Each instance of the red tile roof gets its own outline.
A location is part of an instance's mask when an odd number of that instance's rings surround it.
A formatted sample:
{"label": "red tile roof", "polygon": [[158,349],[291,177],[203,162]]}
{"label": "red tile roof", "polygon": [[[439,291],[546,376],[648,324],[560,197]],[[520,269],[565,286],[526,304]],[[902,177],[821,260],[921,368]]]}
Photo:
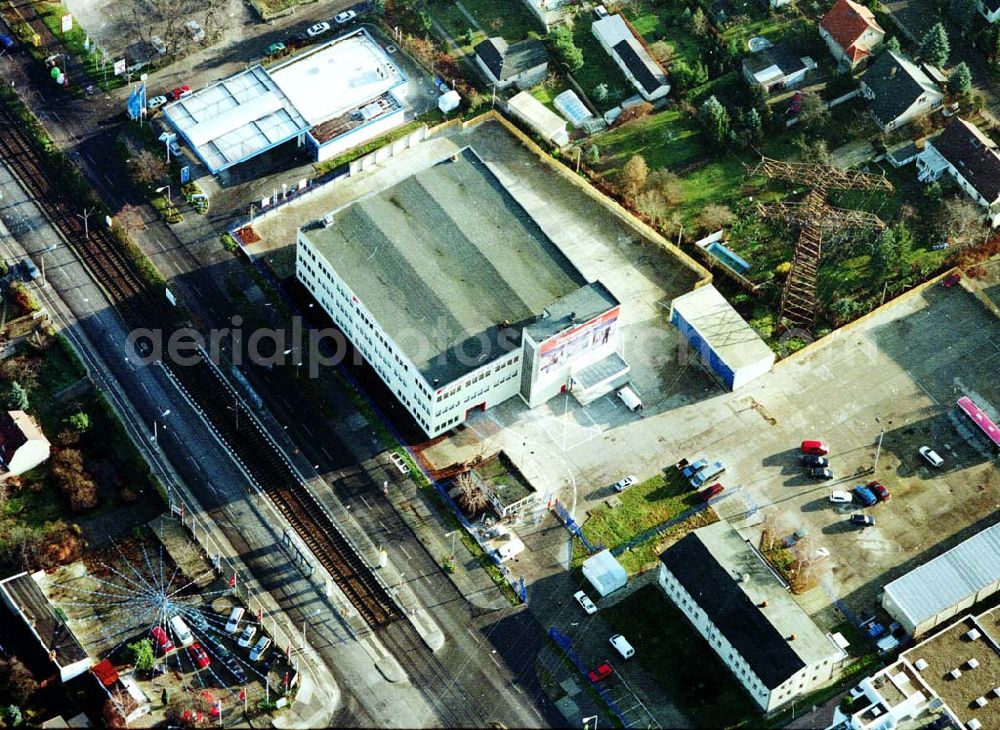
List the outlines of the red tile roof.
{"label": "red tile roof", "polygon": [[869,48],[856,46],[856,42],[869,27],[884,34],[883,29],[878,25],[872,12],[867,8],[850,0],[838,0],[831,9],[821,21],[821,25],[854,62],[869,54]]}

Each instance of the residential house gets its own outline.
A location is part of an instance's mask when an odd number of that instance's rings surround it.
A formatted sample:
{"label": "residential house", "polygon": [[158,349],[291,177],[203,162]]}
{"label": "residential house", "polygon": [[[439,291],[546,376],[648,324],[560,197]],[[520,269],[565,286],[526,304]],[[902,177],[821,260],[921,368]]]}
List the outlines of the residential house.
{"label": "residential house", "polygon": [[984,18],[991,24],[996,22],[1000,17],[1000,0],[977,0],[977,8]]}
{"label": "residential house", "polygon": [[488,79],[501,90],[515,84],[519,89],[524,90],[541,82],[546,78],[548,69],[548,57],[544,44],[538,40],[527,40],[510,46],[501,36],[484,40],[475,47],[475,55],[477,63]]}
{"label": "residential house", "polygon": [[760,86],[768,93],[796,86],[804,81],[808,72],[816,68],[815,62],[810,57],[799,57],[782,44],[771,46],[744,58],[742,62],[743,75],[750,84]]}
{"label": "residential house", "polygon": [[869,58],[873,50],[884,40],[885,32],[876,21],[872,11],[862,5],[851,0],[836,0],[835,4],[821,21],[819,27],[819,32],[840,66],[853,70]]}
{"label": "residential house", "polygon": [[0,480],[26,472],[47,460],[50,454],[50,444],[33,418],[23,411],[17,410],[0,413]]}
{"label": "residential house", "polygon": [[727,522],[721,521],[691,532],[661,554],[658,583],[666,595],[689,620],[762,710],[770,714],[796,701],[834,678],[847,656],[792,598],[785,586],[754,548]]}
{"label": "residential house", "polygon": [[918,65],[905,56],[887,50],[875,60],[861,79],[860,88],[862,95],[868,100],[871,113],[880,128],[887,132],[904,126],[916,118],[932,112],[941,106],[944,96],[940,89]]}
{"label": "residential house", "polygon": [[571,5],[570,0],[523,0],[524,3],[530,10],[541,22],[545,27],[546,31],[563,20],[564,16],[564,6]]}
{"label": "residential house", "polygon": [[1000,154],[995,143],[974,124],[954,117],[943,132],[935,138],[927,140],[924,149],[917,158],[918,177],[921,181],[930,182],[937,180],[946,171],[961,189],[984,210],[991,226],[1000,226]]}
{"label": "residential house", "polygon": [[667,95],[671,89],[665,72],[649,53],[641,40],[621,15],[615,14],[604,17],[592,24],[592,32],[601,45],[616,63],[646,101],[652,102]]}

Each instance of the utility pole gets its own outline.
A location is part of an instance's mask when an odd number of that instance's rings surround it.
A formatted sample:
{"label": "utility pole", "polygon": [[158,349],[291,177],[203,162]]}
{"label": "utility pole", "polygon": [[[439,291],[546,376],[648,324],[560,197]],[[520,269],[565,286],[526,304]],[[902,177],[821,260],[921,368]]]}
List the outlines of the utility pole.
{"label": "utility pole", "polygon": [[877,448],[872,472],[877,478],[877,467],[885,431],[885,429],[880,417],[876,416],[875,421],[880,425],[880,431],[877,444]]}
{"label": "utility pole", "polygon": [[85,233],[85,238],[89,240],[89,216],[95,212],[95,208],[90,208],[89,210],[85,208],[82,214],[75,214],[84,221]]}

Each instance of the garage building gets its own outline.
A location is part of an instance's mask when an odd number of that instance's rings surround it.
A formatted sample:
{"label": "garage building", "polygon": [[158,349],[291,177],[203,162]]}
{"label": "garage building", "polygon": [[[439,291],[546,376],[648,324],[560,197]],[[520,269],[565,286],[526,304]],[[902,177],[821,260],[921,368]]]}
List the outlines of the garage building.
{"label": "garage building", "polygon": [[738,389],[769,372],[774,364],[775,354],[753,329],[712,285],[706,285],[674,299],[671,305],[671,323],[678,328],[700,361],[730,390]]}
{"label": "garage building", "polygon": [[1000,590],[1000,523],[980,532],[950,550],[920,566],[886,585],[883,592],[882,607],[912,636],[918,636],[961,613]]}

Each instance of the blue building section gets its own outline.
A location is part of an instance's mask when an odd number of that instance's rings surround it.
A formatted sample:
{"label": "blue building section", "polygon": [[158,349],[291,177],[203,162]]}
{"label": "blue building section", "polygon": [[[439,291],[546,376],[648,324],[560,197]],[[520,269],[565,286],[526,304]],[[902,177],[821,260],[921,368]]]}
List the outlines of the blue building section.
{"label": "blue building section", "polygon": [[686,321],[683,316],[678,310],[674,309],[671,314],[671,322],[681,333],[689,344],[697,353],[702,362],[719,377],[727,388],[733,389],[735,380],[735,371],[729,367],[708,343],[694,326]]}

